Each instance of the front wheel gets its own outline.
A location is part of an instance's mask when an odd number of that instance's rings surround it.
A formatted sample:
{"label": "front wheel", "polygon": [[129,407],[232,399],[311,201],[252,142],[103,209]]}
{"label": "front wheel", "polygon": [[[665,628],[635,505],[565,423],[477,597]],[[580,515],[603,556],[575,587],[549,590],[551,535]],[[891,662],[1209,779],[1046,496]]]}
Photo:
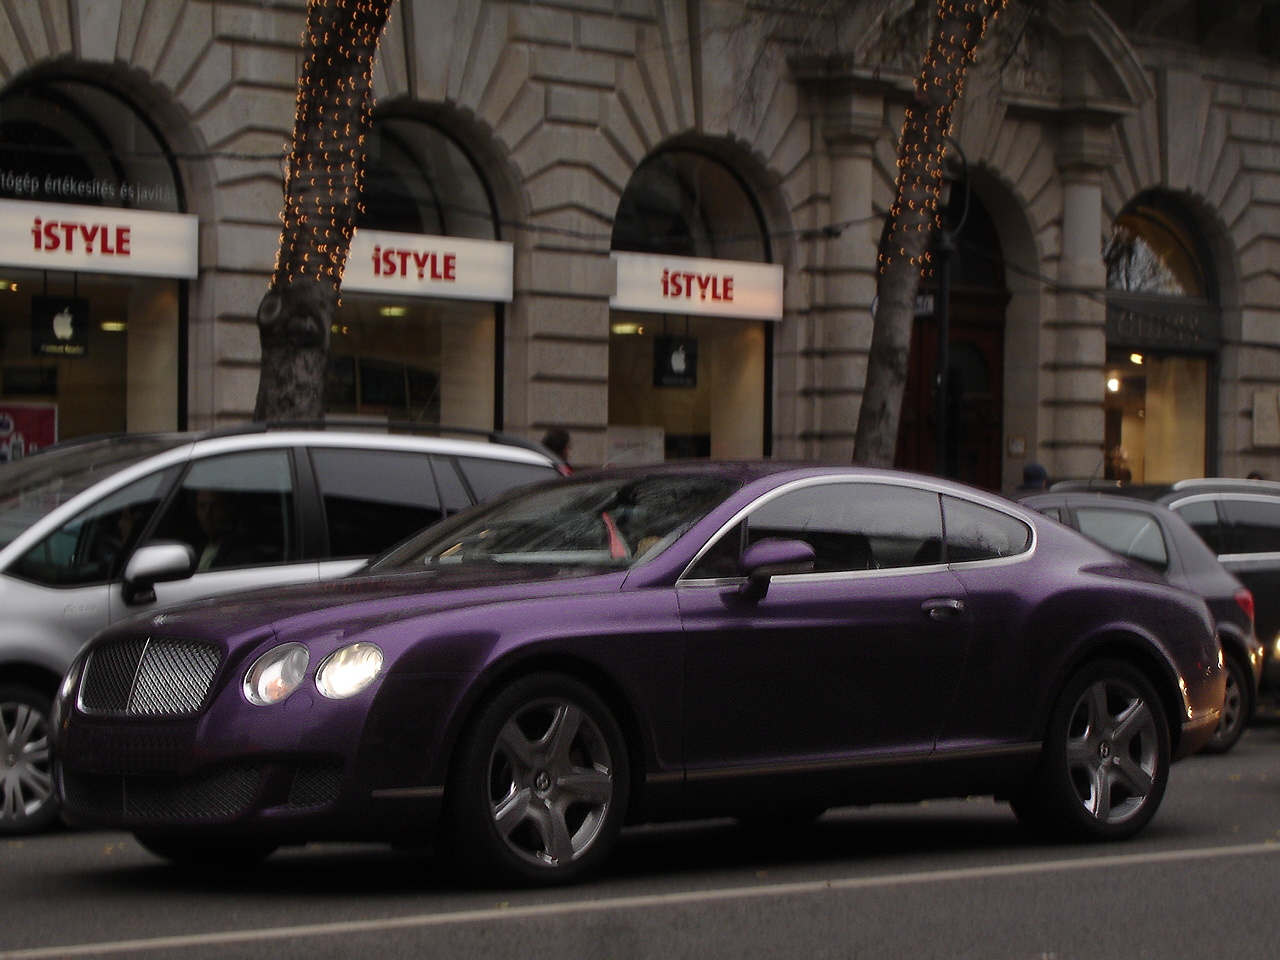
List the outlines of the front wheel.
{"label": "front wheel", "polygon": [[1167,784],[1170,760],[1170,738],[1164,709],[1150,681],[1133,666],[1123,661],[1105,660],[1085,666],[1065,685],[1050,720],[1037,773],[1027,791],[1012,802],[1019,820],[1041,833],[1060,838],[1082,840],[1116,840],[1134,835],[1148,823],[1158,808]]}
{"label": "front wheel", "polygon": [[459,866],[486,880],[542,885],[573,882],[595,869],[607,855],[622,826],[629,794],[629,776],[625,745],[619,727],[604,702],[587,686],[569,677],[556,674],[538,674],[519,679],[496,695],[464,738],[446,798],[444,842]]}
{"label": "front wheel", "polygon": [[58,821],[58,808],[53,788],[49,740],[52,700],[36,689],[15,685],[0,686],[0,835],[30,834],[50,828]]}

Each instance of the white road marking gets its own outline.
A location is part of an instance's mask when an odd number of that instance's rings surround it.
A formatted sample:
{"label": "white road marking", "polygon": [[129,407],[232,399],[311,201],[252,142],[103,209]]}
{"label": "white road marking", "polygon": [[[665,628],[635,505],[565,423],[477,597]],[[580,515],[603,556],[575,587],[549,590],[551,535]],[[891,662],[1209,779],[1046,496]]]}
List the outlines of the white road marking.
{"label": "white road marking", "polygon": [[840,879],[773,884],[519,906],[501,906],[432,914],[159,937],[0,951],[0,960],[41,960],[271,941],[294,938],[376,933],[395,930],[469,924],[717,902],[751,898],[795,896],[816,893],[975,880],[1083,870],[1276,854],[1280,852],[1280,843],[1268,842],[1217,848],[1204,848],[917,872]]}

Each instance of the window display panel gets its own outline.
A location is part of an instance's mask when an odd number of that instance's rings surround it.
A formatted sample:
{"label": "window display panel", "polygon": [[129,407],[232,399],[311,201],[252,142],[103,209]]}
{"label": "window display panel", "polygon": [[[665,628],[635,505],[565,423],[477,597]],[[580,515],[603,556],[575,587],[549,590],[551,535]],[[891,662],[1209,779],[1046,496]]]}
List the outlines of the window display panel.
{"label": "window display panel", "polygon": [[82,274],[74,275],[0,268],[0,403],[50,405],[56,410],[57,440],[110,432],[177,430],[178,357],[178,281]]}
{"label": "window display panel", "polygon": [[763,322],[701,317],[664,318],[653,314],[613,311],[611,323],[609,385],[609,428],[651,428],[662,431],[662,452],[666,459],[693,457],[759,458],[764,452],[766,327]]}
{"label": "window display panel", "polygon": [[1106,478],[1135,483],[1169,483],[1186,478],[1204,476],[1206,468],[1206,410],[1208,406],[1209,359],[1191,356],[1160,356],[1112,349],[1109,353],[1106,402],[1106,461],[1103,472]]}
{"label": "window display panel", "polygon": [[486,302],[418,300],[393,302],[376,296],[345,296],[335,316],[330,345],[329,373],[325,404],[325,412],[492,430],[495,412],[495,305]]}

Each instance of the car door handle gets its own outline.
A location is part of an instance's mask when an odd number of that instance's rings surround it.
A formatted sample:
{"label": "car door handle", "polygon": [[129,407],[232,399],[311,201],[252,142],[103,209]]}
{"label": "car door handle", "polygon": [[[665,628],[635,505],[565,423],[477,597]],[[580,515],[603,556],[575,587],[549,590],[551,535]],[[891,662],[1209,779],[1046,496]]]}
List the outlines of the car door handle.
{"label": "car door handle", "polygon": [[925,601],[921,607],[922,611],[932,619],[936,621],[946,620],[956,616],[963,612],[964,606],[964,601],[956,598],[940,598]]}

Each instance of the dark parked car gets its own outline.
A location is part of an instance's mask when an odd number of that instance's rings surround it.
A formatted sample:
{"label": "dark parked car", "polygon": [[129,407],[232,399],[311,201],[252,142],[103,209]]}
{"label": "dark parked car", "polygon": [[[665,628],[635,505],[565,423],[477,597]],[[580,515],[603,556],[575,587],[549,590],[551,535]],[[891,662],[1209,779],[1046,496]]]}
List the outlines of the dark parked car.
{"label": "dark parked car", "polygon": [[1107,547],[1154,568],[1173,584],[1204,597],[1217,623],[1228,672],[1222,721],[1204,752],[1225,753],[1234,746],[1253,717],[1256,707],[1264,653],[1254,631],[1254,599],[1252,593],[1218,561],[1213,552],[1179,515],[1162,504],[1105,494],[1060,491],[1021,497],[1020,502],[1069,525]]}
{"label": "dark parked car", "polygon": [[1221,650],[1205,602],[1030,509],[959,485],[918,476],[853,468],[707,462],[589,473],[520,490],[445,521],[345,579],[197,603],[107,629],[75,661],[56,700],[56,783],[69,812],[83,822],[130,830],[158,856],[195,863],[263,856],[280,844],[339,838],[436,844],[449,860],[491,878],[532,884],[571,881],[599,866],[623,823],[706,816],[813,817],[829,806],[987,793],[1009,801],[1022,821],[1051,835],[1096,840],[1129,837],[1151,820],[1164,794],[1170,761],[1201,748],[1219,723],[1225,685]]}
{"label": "dark parked car", "polygon": [[[1280,482],[1229,478],[1194,478],[1167,485],[1108,485],[1107,492],[1161,502],[1182,516],[1211,549],[1222,564],[1252,592],[1255,604],[1255,629],[1264,654],[1262,689],[1272,694],[1280,693]],[[1053,485],[1053,491],[1099,487],[1095,482],[1069,481]]]}
{"label": "dark parked car", "polygon": [[429,523],[509,487],[558,475],[557,460],[523,442],[490,433],[487,442],[438,436],[392,434],[366,423],[360,431],[253,426],[211,433],[134,434],[70,442],[0,467],[0,780],[0,835],[33,832],[56,821],[48,740],[48,712],[58,684],[80,648],[95,633],[114,621],[173,603],[276,583],[311,581],[342,575]]}

